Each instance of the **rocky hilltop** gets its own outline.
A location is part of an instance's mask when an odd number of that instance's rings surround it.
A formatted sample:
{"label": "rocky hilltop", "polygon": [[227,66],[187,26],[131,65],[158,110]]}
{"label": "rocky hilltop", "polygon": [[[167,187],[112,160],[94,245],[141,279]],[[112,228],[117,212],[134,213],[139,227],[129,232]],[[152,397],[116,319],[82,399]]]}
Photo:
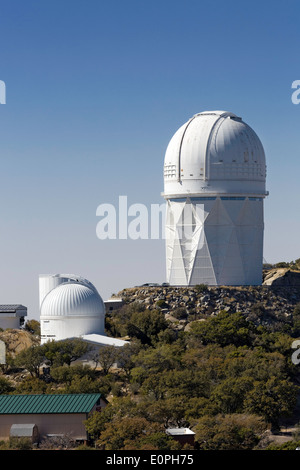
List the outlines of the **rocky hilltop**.
{"label": "rocky hilltop", "polygon": [[141,304],[146,309],[160,309],[171,322],[177,323],[180,328],[185,328],[188,322],[217,314],[222,310],[229,312],[240,312],[251,318],[259,318],[262,323],[268,323],[277,320],[288,321],[292,314],[296,304],[300,303],[300,271],[293,272],[289,269],[278,268],[264,272],[264,281],[262,286],[246,286],[230,287],[226,286],[212,287],[202,285],[191,287],[151,286],[143,286],[125,289],[118,293],[118,297],[122,298],[125,304],[136,302]]}

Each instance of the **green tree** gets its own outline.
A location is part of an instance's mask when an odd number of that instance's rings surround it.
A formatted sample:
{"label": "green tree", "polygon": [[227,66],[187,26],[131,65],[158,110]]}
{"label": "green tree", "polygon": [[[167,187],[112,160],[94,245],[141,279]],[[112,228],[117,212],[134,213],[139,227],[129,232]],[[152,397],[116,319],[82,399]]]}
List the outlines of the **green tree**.
{"label": "green tree", "polygon": [[216,405],[209,398],[203,397],[191,397],[186,402],[186,407],[185,418],[190,424],[190,422],[194,423],[198,418],[205,416],[214,416],[218,414],[218,409]]}
{"label": "green tree", "polygon": [[93,393],[97,393],[101,392],[101,385],[99,381],[94,381],[91,377],[87,376],[79,377],[81,376],[74,376],[70,383],[65,386],[63,390],[64,393],[72,394],[81,393],[86,393],[84,394]]}
{"label": "green tree", "polygon": [[239,346],[250,345],[255,331],[254,325],[246,320],[241,313],[230,313],[222,311],[215,317],[211,317],[207,320],[203,322],[196,322],[192,323],[189,335],[194,336],[204,345],[207,345],[211,343],[215,343],[222,346],[231,345]]}
{"label": "green tree", "polygon": [[268,352],[275,352],[280,353],[286,357],[290,357],[291,347],[291,336],[285,333],[279,332],[275,332],[269,331],[262,327],[259,327],[257,331],[258,334],[255,337],[253,341],[253,346],[256,348],[261,348]]}
{"label": "green tree", "polygon": [[40,377],[40,369],[45,360],[44,350],[43,346],[33,346],[28,348],[21,351],[15,358],[14,362],[15,366],[26,369],[30,372],[31,376]]}
{"label": "green tree", "polygon": [[161,311],[155,310],[146,310],[142,312],[134,312],[132,315],[128,324],[128,334],[135,336],[139,339],[144,343],[153,344],[153,342],[157,341],[158,334],[162,331],[168,328],[168,323],[165,319],[164,315]]}
{"label": "green tree", "polygon": [[170,327],[167,328],[158,333],[157,338],[158,343],[165,344],[172,344],[176,341],[178,337],[178,333]]}
{"label": "green tree", "polygon": [[45,357],[50,365],[59,366],[66,364],[69,365],[78,359],[91,350],[91,346],[78,337],[73,339],[69,339],[58,341],[49,341],[43,345]]}
{"label": "green tree", "polygon": [[263,450],[279,451],[281,450],[294,451],[295,449],[300,447],[300,440],[291,440],[282,444],[271,444]]}
{"label": "green tree", "polygon": [[110,346],[105,346],[100,348],[98,352],[99,353],[94,356],[94,362],[99,363],[103,371],[104,375],[107,375],[108,373],[115,363],[117,363],[118,359],[121,354],[117,347],[108,345]]}
{"label": "green tree", "polygon": [[98,411],[92,413],[86,421],[84,421],[85,428],[87,431],[91,439],[96,440],[99,438],[101,432],[105,430],[105,425],[108,421],[108,418],[105,412],[102,411],[100,412],[96,412]]}
{"label": "green tree", "polygon": [[25,324],[25,330],[35,335],[40,336],[40,322],[36,321],[38,320],[31,319],[33,320],[28,320]]}
{"label": "green tree", "polygon": [[51,376],[57,383],[70,385],[75,378],[81,379],[86,376],[92,380],[96,380],[96,372],[88,365],[76,364],[71,367],[66,365],[57,367],[51,369]]}
{"label": "green tree", "polygon": [[130,323],[131,316],[135,313],[140,313],[144,311],[144,306],[137,302],[131,302],[133,303],[123,305],[122,307],[115,312],[109,312],[106,316],[106,322],[105,326],[108,334],[114,337],[120,336],[121,337],[128,335],[128,327]]}
{"label": "green tree", "polygon": [[143,401],[140,401],[137,407],[137,413],[141,416],[145,417],[148,421],[152,421],[160,423],[166,428],[171,427],[185,427],[189,424],[186,418],[186,413],[189,406],[188,400],[183,396],[177,396],[179,397],[174,397],[162,399],[157,399],[151,400],[147,399]]}
{"label": "green tree", "polygon": [[169,370],[177,369],[181,367],[181,356],[182,352],[180,348],[176,345],[168,345],[163,343],[158,345],[155,347],[149,347],[140,351],[137,355],[132,358],[134,362],[136,367],[142,367],[147,375],[152,375],[159,372],[165,372]]}
{"label": "green tree", "polygon": [[251,450],[257,445],[261,438],[263,433],[266,429],[266,425],[263,419],[257,416],[244,414],[233,414],[225,415],[210,416],[205,416],[199,419],[197,424],[194,429],[195,433],[195,440],[198,444],[201,450]]}
{"label": "green tree", "polygon": [[164,373],[160,372],[158,373],[151,374],[146,378],[144,379],[142,384],[140,388],[141,393],[154,398],[156,400],[163,399],[166,395],[167,389],[166,385],[164,381]]}
{"label": "green tree", "polygon": [[248,392],[245,398],[245,408],[249,413],[253,413],[264,417],[267,422],[271,423],[273,429],[278,429],[279,426],[278,421],[281,416],[290,416],[295,407],[298,393],[299,393],[299,388],[293,384],[288,380],[275,377],[271,377],[266,381],[254,382],[252,390]]}
{"label": "green tree", "polygon": [[129,378],[131,374],[131,370],[135,367],[134,355],[135,356],[140,352],[142,347],[141,343],[137,340],[134,340],[129,343],[126,343],[122,348],[119,355],[118,356],[118,364],[119,368],[123,369],[127,378]]}
{"label": "green tree", "polygon": [[100,435],[104,430],[106,424],[111,422],[115,420],[118,421],[124,417],[132,417],[137,416],[137,404],[129,397],[114,397],[112,401],[111,401],[102,409],[100,413],[96,412],[92,413],[89,417],[84,423],[86,429],[89,434],[94,440],[98,439]]}
{"label": "green tree", "polygon": [[16,395],[17,394],[38,394],[51,393],[51,389],[50,388],[44,381],[39,378],[30,376],[22,380],[17,386],[15,390]]}
{"label": "green tree", "polygon": [[253,385],[253,380],[251,377],[243,376],[236,378],[229,378],[224,380],[218,385],[214,389],[211,394],[211,399],[220,413],[229,414],[235,413],[239,413],[243,412],[244,408],[244,401],[248,391],[252,389]]}
{"label": "green tree", "polygon": [[124,443],[124,450],[179,450],[181,447],[179,443],[175,441],[172,437],[168,435],[163,430],[158,432],[152,432],[148,434],[139,436],[133,440],[128,439]]}
{"label": "green tree", "polygon": [[10,381],[4,377],[1,377],[0,375],[0,395],[3,395],[8,394],[14,390],[14,388]]}
{"label": "green tree", "polygon": [[101,434],[97,444],[98,445],[106,450],[124,450],[127,446],[131,447],[135,442],[135,446],[141,437],[144,443],[145,437],[163,431],[163,427],[158,423],[149,422],[145,418],[139,417],[122,417],[124,418],[107,423],[104,430]]}

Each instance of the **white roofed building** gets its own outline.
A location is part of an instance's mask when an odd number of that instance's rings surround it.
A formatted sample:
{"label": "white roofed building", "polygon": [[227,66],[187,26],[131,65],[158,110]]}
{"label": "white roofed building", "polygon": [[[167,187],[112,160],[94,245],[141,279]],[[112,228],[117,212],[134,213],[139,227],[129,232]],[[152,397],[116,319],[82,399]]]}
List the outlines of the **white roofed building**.
{"label": "white roofed building", "polygon": [[103,301],[96,289],[90,282],[78,276],[70,275],[48,275],[39,277],[40,295],[40,310],[41,332],[41,339],[42,343],[48,340],[60,340],[72,337],[78,337],[83,335],[92,333],[102,335],[104,334],[105,309]]}
{"label": "white roofed building", "polygon": [[174,439],[178,441],[181,445],[182,447],[187,444],[188,444],[193,447],[194,447],[195,441],[195,432],[188,428],[169,428],[167,429],[166,430],[166,434],[170,435]]}
{"label": "white roofed building", "polygon": [[25,317],[27,316],[27,307],[20,304],[4,304],[0,306],[0,326],[3,330],[9,328],[14,329],[18,329],[23,325],[25,321]]}
{"label": "white roofed building", "polygon": [[39,279],[40,307],[41,343],[53,340],[57,341],[74,338],[81,338],[85,341],[101,346],[110,345],[117,347],[123,346],[126,342],[118,339],[109,338],[105,334],[105,308],[103,300],[97,290],[91,282],[79,276],[73,275],[55,274],[57,275],[41,275]]}
{"label": "white roofed building", "polygon": [[122,298],[112,297],[105,301],[104,302],[105,308],[107,313],[117,310],[119,310],[124,304],[124,302]]}

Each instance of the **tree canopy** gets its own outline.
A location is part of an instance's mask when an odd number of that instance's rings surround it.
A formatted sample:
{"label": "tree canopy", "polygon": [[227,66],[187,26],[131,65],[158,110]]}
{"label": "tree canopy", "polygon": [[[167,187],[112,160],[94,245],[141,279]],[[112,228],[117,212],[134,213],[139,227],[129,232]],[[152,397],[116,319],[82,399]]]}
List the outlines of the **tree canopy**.
{"label": "tree canopy", "polygon": [[[80,340],[65,340],[32,347],[19,353],[9,367],[6,375],[0,382],[1,393],[89,393],[100,392],[108,398],[108,405],[99,413],[95,412],[85,422],[86,429],[98,448],[113,449],[155,449],[166,450],[175,449],[178,444],[164,431],[168,427],[189,427],[195,431],[196,447],[204,450],[227,449],[254,449],[268,428],[276,429],[284,419],[293,413],[299,392],[299,369],[291,362],[292,351],[291,346],[300,325],[299,305],[295,305],[295,312],[291,319],[274,324],[265,322],[264,313],[258,305],[247,317],[240,313],[221,312],[192,323],[188,331],[173,330],[160,310],[144,310],[138,305],[127,305],[118,313],[108,314],[107,333],[116,332],[128,335],[130,342],[120,349],[109,347],[100,349],[94,358],[97,365],[93,368],[75,362],[89,350],[87,344]],[[26,378],[18,384],[9,381],[9,371],[13,369],[27,371]],[[41,371],[45,365],[50,369],[47,375]],[[185,317],[184,312],[180,311],[177,318]]]}

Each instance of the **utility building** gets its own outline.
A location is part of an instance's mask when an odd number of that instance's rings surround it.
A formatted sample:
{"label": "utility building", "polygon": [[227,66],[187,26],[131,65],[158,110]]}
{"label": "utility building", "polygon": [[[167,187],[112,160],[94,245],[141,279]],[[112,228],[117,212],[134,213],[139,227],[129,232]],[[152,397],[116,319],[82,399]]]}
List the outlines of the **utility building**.
{"label": "utility building", "polygon": [[166,239],[166,261],[167,281],[172,285],[194,285],[203,283],[209,285],[261,285],[262,279],[264,215],[263,217],[263,202],[267,194],[265,186],[266,178],[266,166],[264,149],[256,133],[239,117],[232,113],[223,111],[206,111],[195,115],[177,130],[167,147],[164,164],[164,196],[167,205],[165,235]]}
{"label": "utility building", "polygon": [[9,305],[5,304],[0,306],[0,328],[5,329],[9,328],[14,329],[18,329],[25,324],[25,318],[27,315],[27,307],[19,304],[11,304]]}
{"label": "utility building", "polygon": [[75,441],[80,442],[88,442],[88,435],[84,423],[93,412],[102,410],[108,403],[106,399],[98,392],[93,394],[62,394],[6,395],[0,395],[0,440],[7,440],[11,437],[30,437],[33,442],[37,442],[44,438],[56,436],[68,436]]}

